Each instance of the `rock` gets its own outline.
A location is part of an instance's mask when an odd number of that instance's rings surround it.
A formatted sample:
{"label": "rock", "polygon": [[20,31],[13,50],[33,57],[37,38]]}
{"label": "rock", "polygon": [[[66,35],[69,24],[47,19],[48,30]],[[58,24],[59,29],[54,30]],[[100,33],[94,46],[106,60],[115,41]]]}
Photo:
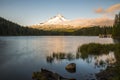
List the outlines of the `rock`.
{"label": "rock", "polygon": [[32,77],[33,80],[70,80],[66,78],[65,78],[58,74],[53,72],[46,69],[41,69],[41,72],[33,72]]}
{"label": "rock", "polygon": [[116,71],[113,71],[113,69],[109,69],[112,68],[113,67],[111,67],[109,68],[108,67],[107,69],[96,74],[96,76],[97,80],[111,80],[109,79],[113,77],[116,76]]}
{"label": "rock", "polygon": [[76,64],[75,63],[71,63],[69,64],[64,68],[69,72],[72,73],[74,73],[76,72]]}

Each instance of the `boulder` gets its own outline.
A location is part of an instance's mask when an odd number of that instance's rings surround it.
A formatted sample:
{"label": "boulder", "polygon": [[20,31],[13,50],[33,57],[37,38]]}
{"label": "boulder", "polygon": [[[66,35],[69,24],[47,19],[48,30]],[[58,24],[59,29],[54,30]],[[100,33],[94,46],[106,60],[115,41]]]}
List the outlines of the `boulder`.
{"label": "boulder", "polygon": [[72,73],[74,73],[76,72],[76,64],[75,63],[71,63],[69,64],[64,68],[69,72]]}

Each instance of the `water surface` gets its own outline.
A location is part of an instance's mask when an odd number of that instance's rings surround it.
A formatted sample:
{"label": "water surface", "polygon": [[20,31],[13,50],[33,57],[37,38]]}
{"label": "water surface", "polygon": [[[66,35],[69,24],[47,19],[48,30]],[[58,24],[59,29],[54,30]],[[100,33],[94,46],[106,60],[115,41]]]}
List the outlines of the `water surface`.
{"label": "water surface", "polygon": [[[95,79],[95,77],[94,73],[96,73],[100,71],[101,69],[105,69],[106,65],[101,65],[103,66],[97,65],[96,67],[96,60],[99,61],[101,59],[105,60],[109,58],[110,59],[114,59],[114,55],[111,51],[108,55],[103,55],[95,57],[91,57],[87,59],[77,58],[76,60],[76,58],[72,60],[65,59],[59,60],[56,59],[51,63],[46,60],[46,57],[52,55],[54,51],[55,53],[59,52],[70,53],[76,56],[77,48],[83,44],[92,43],[90,42],[105,44],[113,43],[113,40],[110,38],[101,38],[94,36],[90,37],[86,36],[22,36],[16,37],[16,36],[14,37],[0,37],[0,75],[0,80],[32,80],[32,73],[38,71],[40,71],[41,68],[43,68],[56,72],[65,77],[70,78],[75,78],[78,80],[85,80],[89,78],[90,79]],[[70,63],[73,63],[71,62],[76,63],[77,68],[76,69],[76,73],[70,73],[65,70],[65,66]]]}

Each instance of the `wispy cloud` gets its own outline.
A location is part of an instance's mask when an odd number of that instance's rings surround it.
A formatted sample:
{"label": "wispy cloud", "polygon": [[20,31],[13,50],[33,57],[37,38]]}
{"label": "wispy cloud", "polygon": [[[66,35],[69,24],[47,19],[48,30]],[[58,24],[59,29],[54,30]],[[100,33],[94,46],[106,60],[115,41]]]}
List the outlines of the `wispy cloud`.
{"label": "wispy cloud", "polygon": [[106,12],[111,12],[120,11],[120,4],[116,4],[114,5],[113,5],[106,10]]}
{"label": "wispy cloud", "polygon": [[116,4],[112,5],[105,9],[101,7],[97,8],[95,11],[95,13],[100,14],[102,14],[102,16],[98,18],[93,18],[89,19],[91,18],[83,19],[72,20],[69,24],[79,26],[85,26],[83,27],[90,26],[97,26],[95,25],[102,26],[112,26],[114,22],[114,19],[113,19],[116,13],[116,12],[120,11],[120,4]]}
{"label": "wispy cloud", "polygon": [[107,17],[104,16],[102,17],[96,18],[92,18],[78,19],[69,21],[64,23],[65,24],[74,26],[78,27],[77,26],[85,27],[94,26],[112,26],[114,22],[114,20],[106,16]]}
{"label": "wispy cloud", "polygon": [[103,8],[99,8],[94,11],[97,13],[105,13],[104,9]]}
{"label": "wispy cloud", "polygon": [[106,9],[100,8],[96,9],[95,12],[97,13],[101,13],[99,14],[103,13],[107,13],[106,14],[110,13],[114,13],[118,11],[120,11],[120,4],[115,4],[111,6]]}

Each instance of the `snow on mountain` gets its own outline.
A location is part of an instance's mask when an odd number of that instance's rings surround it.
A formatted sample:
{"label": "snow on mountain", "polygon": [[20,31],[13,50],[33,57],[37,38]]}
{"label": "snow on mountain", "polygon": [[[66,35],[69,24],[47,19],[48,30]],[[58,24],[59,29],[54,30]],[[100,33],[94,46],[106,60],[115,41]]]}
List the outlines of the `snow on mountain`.
{"label": "snow on mountain", "polygon": [[49,24],[47,25],[52,24],[61,24],[63,22],[69,21],[68,20],[64,18],[61,14],[58,14],[58,15],[51,18],[45,22],[41,24]]}
{"label": "snow on mountain", "polygon": [[112,26],[114,21],[114,20],[108,17],[104,17],[94,18],[81,19],[69,20],[65,19],[61,14],[57,14],[59,15],[53,17],[42,23],[35,25],[32,26],[32,28],[47,29],[51,29],[62,28],[66,28],[64,29],[68,28],[66,29],[75,28],[90,27],[93,26]]}

